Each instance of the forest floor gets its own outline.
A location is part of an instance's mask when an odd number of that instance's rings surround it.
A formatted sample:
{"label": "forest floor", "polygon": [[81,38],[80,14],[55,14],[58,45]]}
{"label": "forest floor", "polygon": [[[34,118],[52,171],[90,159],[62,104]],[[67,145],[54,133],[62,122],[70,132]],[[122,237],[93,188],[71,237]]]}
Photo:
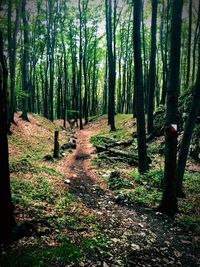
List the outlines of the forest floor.
{"label": "forest floor", "polygon": [[[66,153],[60,160],[45,162],[34,152],[35,159],[30,156],[32,164],[20,157],[20,161],[26,162],[24,170],[16,170],[17,163],[13,164],[14,170],[11,174],[12,185],[14,193],[14,200],[16,208],[16,217],[19,222],[28,221],[36,225],[37,233],[31,236],[22,238],[14,244],[3,249],[3,253],[0,262],[0,266],[100,266],[104,267],[113,266],[192,266],[200,266],[200,237],[198,233],[184,228],[178,223],[158,213],[153,212],[152,208],[119,197],[119,191],[114,191],[110,189],[107,178],[112,170],[119,170],[125,174],[131,170],[133,171],[133,167],[118,163],[112,164],[100,164],[95,152],[95,148],[90,142],[91,137],[104,131],[103,127],[106,123],[105,116],[91,122],[81,130],[77,129],[75,133],[77,148]],[[53,131],[55,125],[47,124],[43,125],[44,121],[38,125],[38,118],[31,117],[32,131],[25,134],[37,132],[39,127],[43,129],[41,135],[47,137],[45,131]],[[10,144],[11,158],[19,163],[19,147],[13,145],[11,136]],[[23,123],[19,119],[15,136],[20,127],[24,130],[30,123]],[[64,130],[60,137],[60,141],[64,143],[65,133]],[[132,125],[129,118],[126,123]],[[200,167],[196,163],[194,169]],[[48,139],[52,146],[53,140]],[[29,148],[32,147],[29,142]],[[35,141],[32,142],[36,146]],[[46,152],[45,147],[42,148]]]}

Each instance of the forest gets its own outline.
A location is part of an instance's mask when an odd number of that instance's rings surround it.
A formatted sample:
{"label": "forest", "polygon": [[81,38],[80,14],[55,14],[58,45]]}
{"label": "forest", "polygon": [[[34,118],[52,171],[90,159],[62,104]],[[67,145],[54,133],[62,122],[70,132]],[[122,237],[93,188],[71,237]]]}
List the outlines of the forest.
{"label": "forest", "polygon": [[0,266],[24,267],[29,266],[97,266],[101,267],[142,266],[200,266],[200,69],[200,1],[194,0],[0,0],[0,215]]}

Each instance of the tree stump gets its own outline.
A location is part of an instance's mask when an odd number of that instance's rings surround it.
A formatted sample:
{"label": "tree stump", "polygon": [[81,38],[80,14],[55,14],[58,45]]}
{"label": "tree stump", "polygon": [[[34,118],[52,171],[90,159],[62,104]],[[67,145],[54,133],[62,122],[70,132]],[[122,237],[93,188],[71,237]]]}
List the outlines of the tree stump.
{"label": "tree stump", "polygon": [[59,149],[60,151],[59,146],[59,140],[58,142],[59,135],[59,131],[55,131],[54,138],[54,150],[53,157],[55,158],[59,158]]}

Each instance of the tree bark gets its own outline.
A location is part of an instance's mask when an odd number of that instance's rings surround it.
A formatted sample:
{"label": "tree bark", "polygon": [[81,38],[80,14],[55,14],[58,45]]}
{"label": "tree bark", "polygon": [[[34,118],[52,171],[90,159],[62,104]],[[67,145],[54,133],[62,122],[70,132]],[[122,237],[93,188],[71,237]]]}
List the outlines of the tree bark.
{"label": "tree bark", "polygon": [[0,214],[2,215],[0,221],[0,243],[7,242],[11,238],[12,230],[16,224],[13,211],[13,206],[11,196],[9,166],[8,142],[7,137],[7,86],[8,72],[3,52],[3,41],[2,34],[0,31]]}
{"label": "tree bark", "polygon": [[164,187],[162,199],[160,205],[157,210],[163,213],[173,217],[178,211],[178,207],[176,191],[176,173],[177,142],[178,106],[178,99],[180,83],[179,79],[180,71],[180,57],[181,35],[181,24],[183,0],[173,0],[172,12],[171,29],[171,39],[170,62],[170,75],[169,86],[167,92],[167,104],[165,124],[165,156],[164,179]]}
{"label": "tree bark", "polygon": [[136,101],[137,123],[137,130],[138,152],[138,169],[140,173],[145,173],[148,169],[147,159],[146,140],[145,126],[144,103],[144,90],[143,83],[142,70],[141,47],[141,39],[140,35],[141,19],[141,15],[142,1],[140,0],[135,0],[134,5],[133,32],[134,36],[134,72],[135,82],[134,80],[135,85]]}
{"label": "tree bark", "polygon": [[188,118],[186,123],[182,141],[181,144],[178,160],[177,167],[177,196],[180,197],[184,197],[185,195],[183,191],[183,181],[184,173],[188,155],[190,143],[193,131],[195,124],[195,120],[198,114],[200,107],[200,44],[198,44],[199,56],[198,72],[197,75],[196,83],[193,90],[193,95],[191,107]]}
{"label": "tree bark", "polygon": [[80,23],[79,27],[79,31],[80,35],[79,34],[80,39],[79,52],[79,108],[80,124],[80,129],[83,129],[82,116],[82,53],[83,55],[82,46],[82,12],[81,7],[80,0],[79,0],[78,4],[79,12],[79,23]]}
{"label": "tree bark", "polygon": [[22,59],[23,57],[22,66],[22,86],[24,94],[23,96],[22,103],[22,113],[21,118],[24,120],[28,121],[28,114],[27,116],[28,110],[28,103],[29,91],[28,72],[28,68],[29,50],[28,46],[29,46],[28,27],[27,17],[26,10],[26,0],[22,0],[22,11],[23,27],[24,39],[23,54]]}
{"label": "tree bark", "polygon": [[148,134],[149,134],[153,131],[154,127],[153,122],[154,102],[154,97],[156,82],[156,34],[157,26],[156,28],[157,18],[157,0],[152,0],[152,13],[151,32],[151,52],[150,61],[149,80],[149,85],[148,104],[148,118],[147,122]]}
{"label": "tree bark", "polygon": [[8,121],[9,119],[9,123],[14,122],[15,102],[16,102],[15,97],[15,79],[16,59],[16,49],[17,39],[17,35],[19,28],[19,24],[21,16],[22,8],[22,0],[20,0],[18,6],[16,10],[16,15],[13,36],[12,33],[12,20],[11,22],[12,14],[12,0],[9,0],[8,7],[8,52],[9,56],[10,80],[10,95],[9,112],[9,116]]}
{"label": "tree bark", "polygon": [[116,130],[115,125],[115,118],[114,120],[115,112],[115,65],[113,51],[112,31],[112,7],[111,0],[106,0],[106,33],[107,39],[108,59],[109,79],[109,97],[108,116],[108,122],[111,128],[111,131],[115,131]]}

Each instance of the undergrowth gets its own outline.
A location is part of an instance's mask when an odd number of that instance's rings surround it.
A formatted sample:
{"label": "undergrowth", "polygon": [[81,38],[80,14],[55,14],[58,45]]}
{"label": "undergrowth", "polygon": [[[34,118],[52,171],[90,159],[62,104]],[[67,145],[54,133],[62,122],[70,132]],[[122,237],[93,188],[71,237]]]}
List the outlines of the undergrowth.
{"label": "undergrowth", "polygon": [[[93,163],[101,172],[105,170],[121,170],[122,175],[118,176],[113,179],[108,178],[107,181],[109,188],[115,192],[115,195],[122,199],[124,199],[133,204],[141,205],[146,207],[153,208],[159,205],[162,195],[163,164],[163,159],[164,145],[162,138],[151,142],[148,146],[148,153],[152,159],[151,170],[147,173],[143,175],[139,174],[133,166],[133,171],[129,171],[128,178],[126,174],[124,178],[123,172],[127,174],[128,168],[121,162],[112,163],[102,153],[98,153],[98,157],[93,159]],[[184,178],[184,189],[186,193],[186,199],[178,199],[180,214],[178,214],[176,218],[177,222],[187,229],[200,233],[200,204],[199,200],[200,190],[200,174],[198,173],[186,171]],[[104,129],[97,135],[92,136],[90,140],[93,145],[105,146],[105,138],[128,139],[131,137],[131,132],[135,132],[135,128],[132,126],[133,122],[130,117],[123,115],[116,115],[117,132],[110,132],[108,128]]]}

